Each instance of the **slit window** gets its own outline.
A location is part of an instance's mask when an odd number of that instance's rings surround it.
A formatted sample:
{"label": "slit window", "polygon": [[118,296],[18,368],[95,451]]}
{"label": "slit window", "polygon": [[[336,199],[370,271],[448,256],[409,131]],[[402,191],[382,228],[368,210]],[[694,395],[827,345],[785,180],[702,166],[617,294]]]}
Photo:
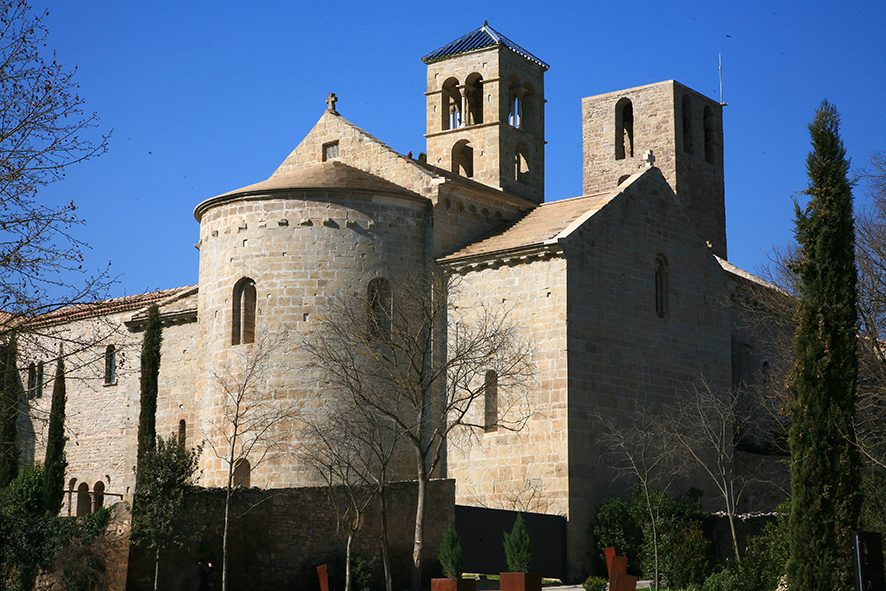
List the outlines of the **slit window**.
{"label": "slit window", "polygon": [[484,390],[484,430],[489,431],[496,429],[498,422],[498,379],[497,372],[493,370],[488,370],[485,375]]}
{"label": "slit window", "polygon": [[369,282],[368,291],[368,327],[370,340],[375,341],[389,342],[391,338],[392,296],[390,284],[386,278],[376,278]]}
{"label": "slit window", "polygon": [[106,348],[104,358],[104,384],[115,384],[117,380],[116,371],[116,349],[114,345],[108,345]]}
{"label": "slit window", "polygon": [[663,255],[659,255],[656,259],[655,264],[655,274],[654,278],[655,286],[655,304],[656,314],[660,317],[666,317],[668,313],[668,267],[667,262]]}

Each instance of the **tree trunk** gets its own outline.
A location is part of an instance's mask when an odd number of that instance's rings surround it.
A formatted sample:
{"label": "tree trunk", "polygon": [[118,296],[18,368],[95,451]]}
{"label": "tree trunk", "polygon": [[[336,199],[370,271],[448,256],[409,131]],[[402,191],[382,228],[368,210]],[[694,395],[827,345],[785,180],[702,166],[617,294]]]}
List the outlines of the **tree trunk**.
{"label": "tree trunk", "polygon": [[392,586],[392,579],[390,559],[388,544],[387,523],[387,516],[386,495],[384,486],[382,486],[380,495],[381,505],[381,540],[383,563],[384,568],[385,586],[386,591],[393,591]]}
{"label": "tree trunk", "polygon": [[155,558],[154,581],[154,591],[157,591],[158,587],[158,580],[160,557],[160,549],[161,548],[157,547],[155,553]]}
{"label": "tree trunk", "polygon": [[423,520],[427,481],[429,476],[422,469],[418,479],[418,490],[415,525],[415,533],[413,553],[413,560],[411,582],[411,587],[412,591],[421,591],[422,559],[423,525]]}
{"label": "tree trunk", "polygon": [[227,585],[228,579],[227,575],[228,557],[228,542],[229,520],[230,502],[231,492],[229,488],[226,495],[224,518],[223,537],[222,578],[221,583],[222,591],[227,591]]}
{"label": "tree trunk", "polygon": [[349,531],[347,535],[346,554],[345,577],[345,591],[351,591],[352,585],[352,544],[354,535],[353,531]]}

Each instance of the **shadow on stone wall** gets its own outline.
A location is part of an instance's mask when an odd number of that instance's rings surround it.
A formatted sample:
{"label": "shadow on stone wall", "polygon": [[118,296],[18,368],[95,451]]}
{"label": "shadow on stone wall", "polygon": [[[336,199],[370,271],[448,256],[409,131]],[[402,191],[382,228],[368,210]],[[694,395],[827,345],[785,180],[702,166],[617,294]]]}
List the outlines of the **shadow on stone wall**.
{"label": "shadow on stone wall", "polygon": [[[234,499],[229,537],[228,588],[243,591],[265,589],[286,589],[296,591],[320,591],[316,567],[327,562],[335,565],[335,589],[343,589],[346,536],[338,530],[326,487],[264,490],[250,489],[237,492]],[[194,518],[205,527],[202,537],[184,548],[161,552],[160,574],[158,588],[170,591],[188,591],[190,570],[201,556],[214,564],[216,588],[220,588],[224,500],[224,489],[201,489],[196,495]],[[409,588],[417,484],[412,482],[390,484],[388,495],[388,530],[395,588]],[[428,486],[424,530],[424,577],[429,580],[439,569],[437,558],[440,540],[448,524],[454,521],[454,480],[432,480]],[[368,514],[354,544],[354,553],[369,557],[377,556],[374,586],[383,588],[379,514],[377,504]],[[127,588],[131,591],[153,590],[154,551],[133,546],[130,552]]]}

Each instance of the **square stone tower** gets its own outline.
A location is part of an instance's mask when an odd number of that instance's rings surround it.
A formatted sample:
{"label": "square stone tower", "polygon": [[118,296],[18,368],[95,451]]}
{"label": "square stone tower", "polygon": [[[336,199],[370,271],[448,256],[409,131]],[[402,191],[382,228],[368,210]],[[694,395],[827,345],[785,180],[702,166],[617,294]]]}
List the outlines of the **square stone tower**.
{"label": "square stone tower", "polygon": [[582,99],[583,149],[583,190],[586,195],[613,189],[628,176],[644,168],[646,154],[652,150],[655,166],[660,169],[689,215],[696,233],[709,243],[714,254],[726,259],[725,203],[722,106],[717,102],[673,80],[658,83]]}
{"label": "square stone tower", "polygon": [[536,203],[544,201],[544,73],[549,66],[491,28],[488,24],[422,57],[427,67],[427,155],[429,163]]}

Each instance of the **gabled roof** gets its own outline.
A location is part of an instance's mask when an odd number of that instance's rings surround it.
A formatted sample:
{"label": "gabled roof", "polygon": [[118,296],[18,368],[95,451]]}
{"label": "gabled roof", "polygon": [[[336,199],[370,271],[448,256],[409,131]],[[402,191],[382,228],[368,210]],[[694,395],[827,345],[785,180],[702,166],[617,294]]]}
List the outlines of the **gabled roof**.
{"label": "gabled roof", "polygon": [[423,62],[427,64],[442,59],[465,52],[497,45],[502,45],[547,70],[549,66],[545,63],[509,39],[492,29],[487,23],[483,26],[443,46],[421,58]]}
{"label": "gabled roof", "polygon": [[619,194],[618,190],[606,193],[579,197],[542,204],[514,223],[498,228],[486,237],[471,244],[452,254],[440,259],[443,264],[471,258],[482,258],[496,254],[552,244],[565,237],[578,225],[599,211],[615,197]]}

